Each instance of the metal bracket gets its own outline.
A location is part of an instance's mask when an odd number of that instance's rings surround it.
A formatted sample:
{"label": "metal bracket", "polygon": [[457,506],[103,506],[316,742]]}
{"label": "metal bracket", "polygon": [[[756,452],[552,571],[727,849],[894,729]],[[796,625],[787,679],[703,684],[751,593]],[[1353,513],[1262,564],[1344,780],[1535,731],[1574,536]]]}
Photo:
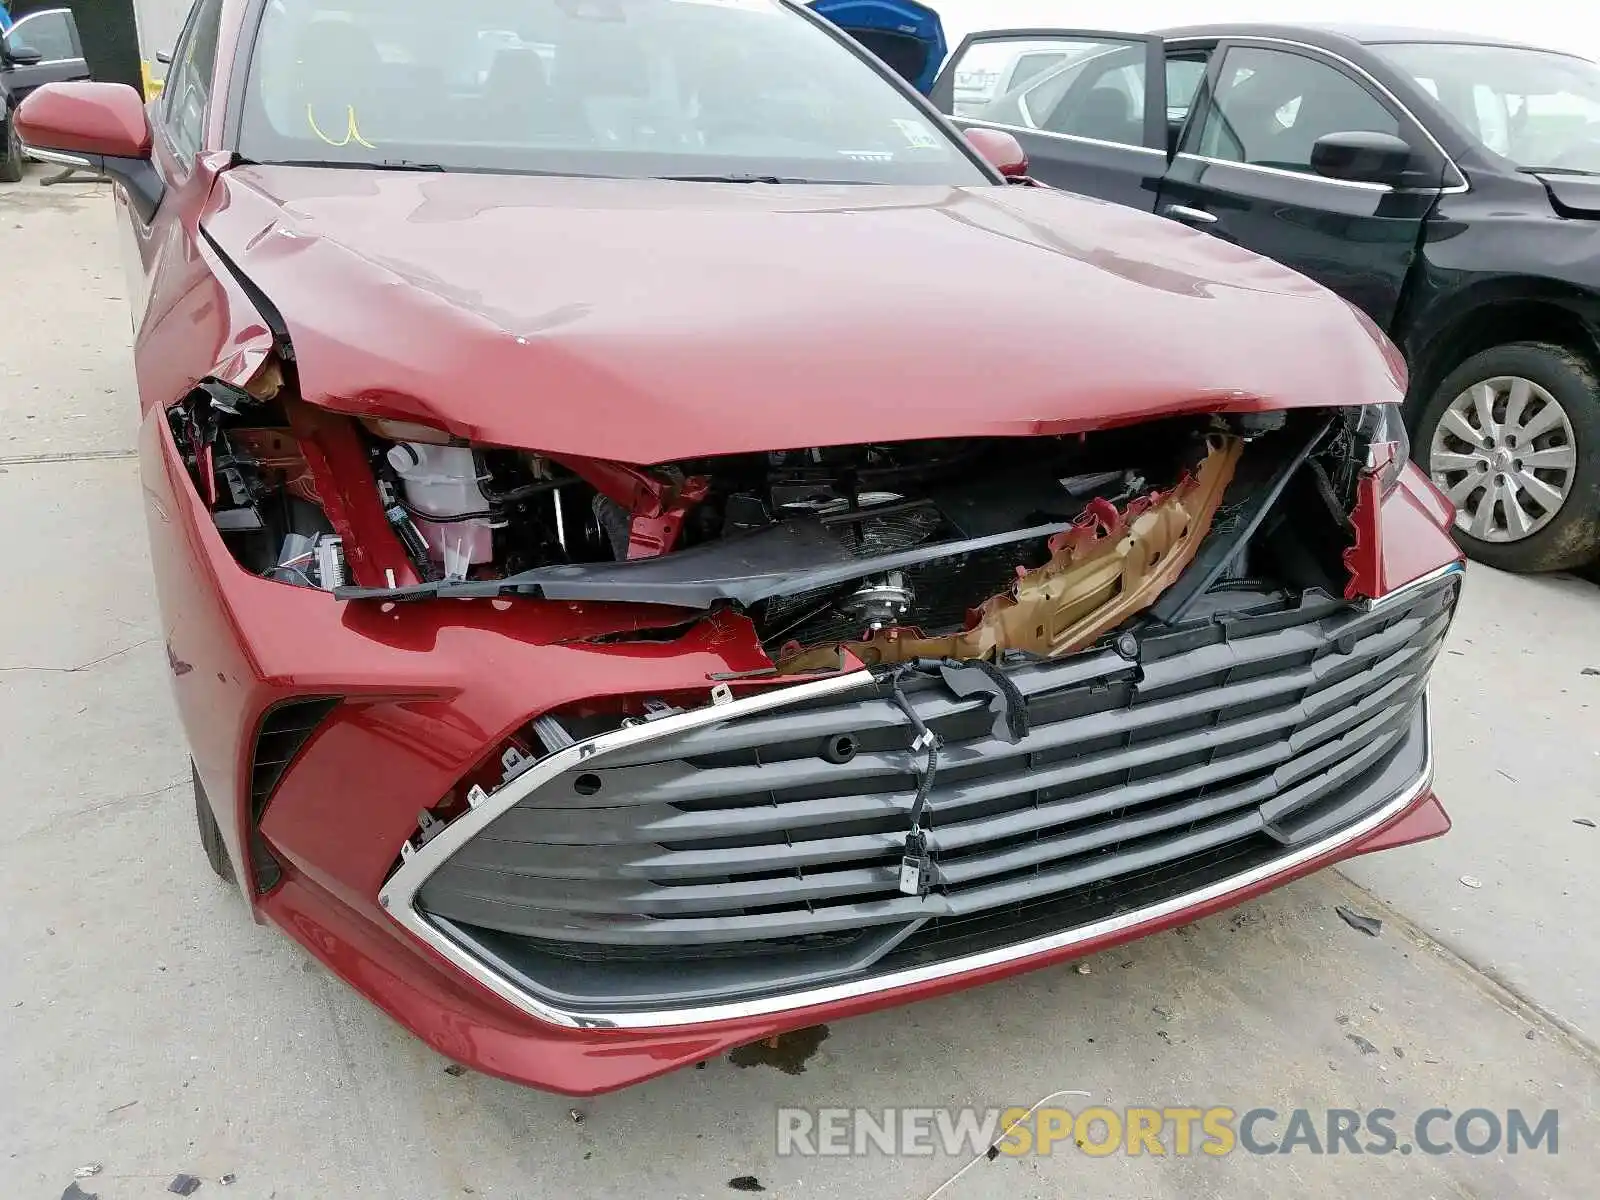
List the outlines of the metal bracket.
{"label": "metal bracket", "polygon": [[[106,176],[88,167],[73,165],[68,165],[55,174],[43,177],[39,181],[39,186],[43,187],[72,182],[86,183],[91,182],[107,182]],[[83,178],[73,178],[80,175]]]}

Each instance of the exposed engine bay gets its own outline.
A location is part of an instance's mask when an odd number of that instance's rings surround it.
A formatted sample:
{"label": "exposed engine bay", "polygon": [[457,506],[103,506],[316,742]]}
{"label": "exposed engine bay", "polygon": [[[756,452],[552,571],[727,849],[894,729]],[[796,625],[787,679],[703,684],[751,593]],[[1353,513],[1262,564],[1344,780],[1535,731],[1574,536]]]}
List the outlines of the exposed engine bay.
{"label": "exposed engine bay", "polygon": [[921,660],[1001,660],[1012,654],[1051,659],[1083,649],[1147,610],[1169,623],[1207,590],[1264,579],[1294,590],[1346,591],[1359,481],[1393,422],[1375,408],[1173,417],[1080,435],[804,448],[640,467],[511,448],[470,445],[429,427],[326,413],[299,402],[276,367],[241,389],[209,381],[169,414],[174,437],[222,537],[245,569],[283,584],[326,590],[349,602],[523,596],[663,605],[687,611],[652,634],[667,639],[706,612],[730,607],[750,619],[777,673],[788,675]]}

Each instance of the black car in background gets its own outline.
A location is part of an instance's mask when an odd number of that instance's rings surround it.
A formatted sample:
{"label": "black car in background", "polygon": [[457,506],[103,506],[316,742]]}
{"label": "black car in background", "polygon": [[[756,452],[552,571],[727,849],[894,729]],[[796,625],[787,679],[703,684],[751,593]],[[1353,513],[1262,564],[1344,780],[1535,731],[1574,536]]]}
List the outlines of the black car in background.
{"label": "black car in background", "polygon": [[1507,570],[1536,571],[1577,566],[1600,556],[1600,66],[1573,55],[1459,34],[1344,26],[1207,25],[1143,34],[1053,29],[1007,30],[968,37],[947,63],[931,96],[944,113],[955,113],[956,72],[971,78],[979,61],[1014,54],[1018,44],[1061,49],[1063,61],[956,122],[1007,129],[1022,143],[1040,182],[1163,214],[1291,265],[1361,307],[1401,348],[1412,370],[1407,412],[1415,458],[1458,506],[1458,538],[1473,557]]}
{"label": "black car in background", "polygon": [[23,166],[21,146],[13,129],[11,117],[16,107],[30,91],[48,82],[90,78],[74,14],[66,7],[34,11],[20,16],[0,40],[0,182],[14,182],[22,178]]}

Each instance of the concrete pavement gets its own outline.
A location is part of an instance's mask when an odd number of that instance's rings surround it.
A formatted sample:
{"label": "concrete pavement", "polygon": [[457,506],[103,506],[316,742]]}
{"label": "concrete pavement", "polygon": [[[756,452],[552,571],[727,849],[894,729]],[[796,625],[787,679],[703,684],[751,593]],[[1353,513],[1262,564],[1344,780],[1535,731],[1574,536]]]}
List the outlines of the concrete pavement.
{"label": "concrete pavement", "polygon": [[[0,264],[6,322],[0,335],[0,613],[0,989],[0,1199],[56,1198],[86,1163],[104,1168],[79,1186],[108,1200],[161,1197],[179,1172],[201,1177],[204,1196],[265,1200],[734,1196],[755,1185],[773,1197],[928,1197],[967,1162],[955,1157],[778,1158],[774,1148],[779,1106],[1025,1106],[1059,1089],[1081,1089],[1105,1105],[1394,1108],[1404,1123],[1428,1107],[1560,1110],[1560,1153],[1089,1158],[1064,1147],[1051,1156],[978,1162],[941,1197],[1576,1197],[1594,1194],[1600,1077],[1600,963],[1588,919],[1600,894],[1596,873],[1600,812],[1600,676],[1600,589],[1579,580],[1522,580],[1476,569],[1434,691],[1440,791],[1458,824],[1449,838],[1315,877],[1231,913],[1065,968],[834,1026],[800,1075],[720,1061],[582,1105],[445,1069],[448,1063],[380,1015],[273,930],[252,925],[238,896],[209,875],[194,833],[185,751],[168,696],[132,446],[135,405],[112,211],[102,189],[77,185],[41,191],[33,181],[0,188]],[[1334,915],[1340,903],[1384,919],[1381,936],[1364,937]]]}
{"label": "concrete pavement", "polygon": [[[1456,822],[1452,835],[1399,854],[1372,857],[1346,866],[1348,875],[1410,913],[1427,932],[1595,1042],[1600,1042],[1600,942],[1585,929],[1584,911],[1600,896],[1600,830],[1577,822],[1600,822],[1600,676],[1582,674],[1600,668],[1600,587],[1573,577],[1522,578],[1473,567],[1448,650],[1435,669],[1430,697],[1438,743],[1436,786]],[[1477,890],[1460,883],[1463,876],[1482,882]]]}

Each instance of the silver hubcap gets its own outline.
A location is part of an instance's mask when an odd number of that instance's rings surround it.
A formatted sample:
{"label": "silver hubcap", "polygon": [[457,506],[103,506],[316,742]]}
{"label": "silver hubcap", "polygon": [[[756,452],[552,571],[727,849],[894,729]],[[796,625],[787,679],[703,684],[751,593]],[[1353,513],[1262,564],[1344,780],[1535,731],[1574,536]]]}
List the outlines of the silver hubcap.
{"label": "silver hubcap", "polygon": [[1528,538],[1554,519],[1573,487],[1577,458],[1574,435],[1566,413],[1551,393],[1533,381],[1517,377],[1495,377],[1470,386],[1453,400],[1433,433],[1429,462],[1430,476],[1457,506],[1456,527],[1480,541],[1504,543]]}

